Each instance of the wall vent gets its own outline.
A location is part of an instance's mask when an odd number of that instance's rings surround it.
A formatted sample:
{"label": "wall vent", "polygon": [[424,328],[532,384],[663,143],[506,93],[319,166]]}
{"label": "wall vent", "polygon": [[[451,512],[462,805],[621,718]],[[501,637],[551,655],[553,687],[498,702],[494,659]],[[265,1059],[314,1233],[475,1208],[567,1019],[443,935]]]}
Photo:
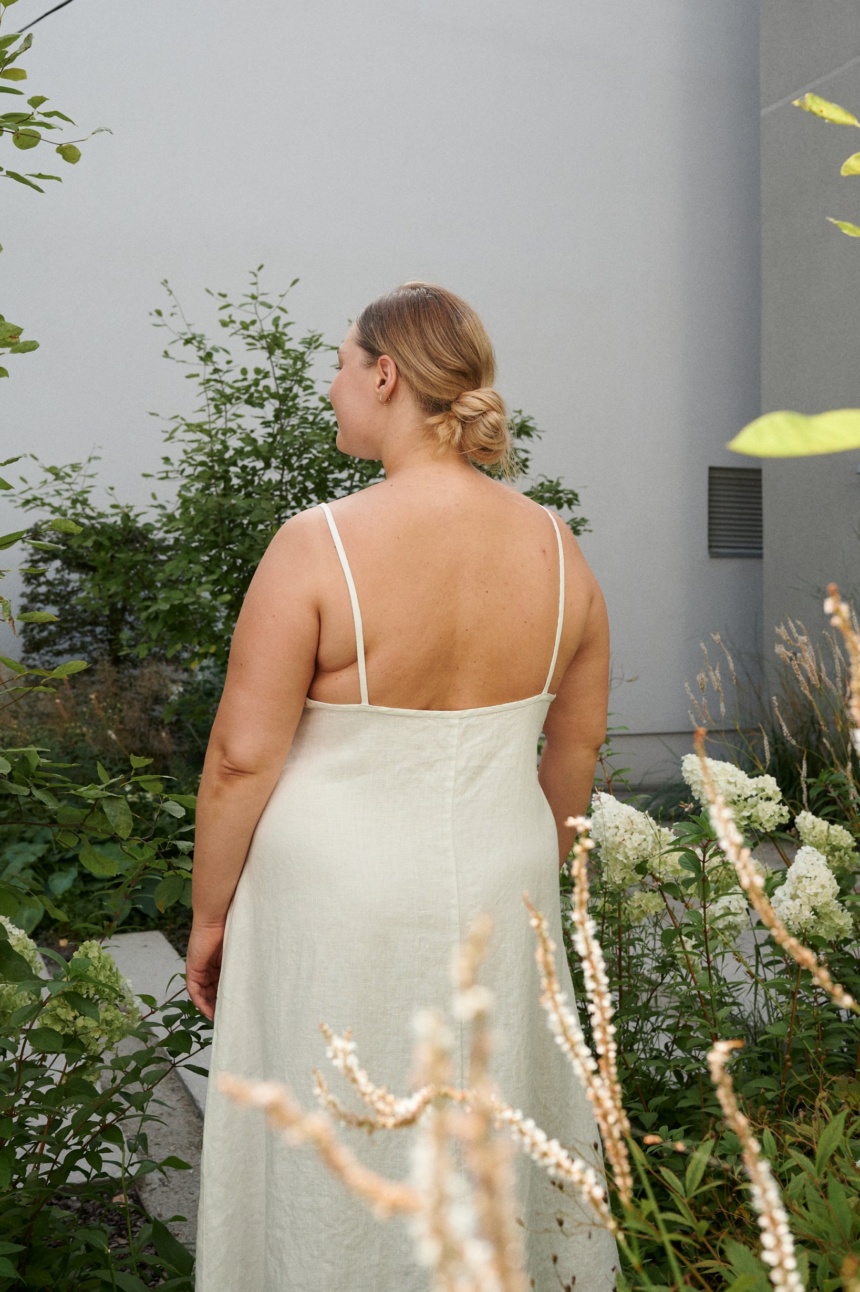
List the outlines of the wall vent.
{"label": "wall vent", "polygon": [[710,467],[708,481],[708,552],[711,557],[763,557],[762,468],[730,467]]}

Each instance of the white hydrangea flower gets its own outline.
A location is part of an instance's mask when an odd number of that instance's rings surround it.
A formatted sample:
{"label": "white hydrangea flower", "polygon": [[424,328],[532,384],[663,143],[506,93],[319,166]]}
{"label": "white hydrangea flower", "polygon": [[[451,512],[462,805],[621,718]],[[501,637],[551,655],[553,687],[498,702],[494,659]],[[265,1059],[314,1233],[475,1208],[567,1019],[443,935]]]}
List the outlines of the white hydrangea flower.
{"label": "white hydrangea flower", "polygon": [[735,941],[748,921],[748,901],[742,890],[739,888],[720,897],[709,908],[709,924],[728,941]]}
{"label": "white hydrangea flower", "polygon": [[[42,977],[43,968],[35,942],[21,929],[12,922],[8,917],[0,915],[0,921],[6,929],[9,943],[13,950],[25,959],[32,969],[34,977]],[[32,1003],[36,998],[33,992],[18,991],[14,982],[0,984],[0,1019],[6,1022],[13,1011],[23,1005]]]}
{"label": "white hydrangea flower", "polygon": [[643,861],[647,861],[649,870],[662,878],[678,872],[676,855],[666,853],[666,849],[677,841],[673,831],[660,826],[648,815],[604,792],[596,792],[592,799],[591,835],[599,846],[604,879],[609,888],[624,888],[641,880],[634,868]]}
{"label": "white hydrangea flower", "polygon": [[[767,834],[789,820],[789,811],[782,801],[781,792],[775,779],[768,774],[751,777],[733,764],[708,758],[707,763],[717,789],[733,813],[739,829],[751,828]],[[689,753],[682,760],[681,769],[684,780],[701,806],[706,808],[708,799],[698,755]]]}
{"label": "white hydrangea flower", "polygon": [[635,924],[664,911],[666,906],[660,893],[654,890],[636,889],[625,895],[623,903],[623,912],[628,923]]}
{"label": "white hydrangea flower", "polygon": [[40,1022],[68,1036],[75,1036],[83,1045],[88,1055],[96,1058],[106,1049],[111,1049],[140,1022],[140,1012],[130,983],[120,972],[113,958],[96,940],[81,943],[72,957],[72,962],[84,957],[90,961],[87,977],[96,981],[76,980],[74,989],[82,996],[95,1002],[98,1007],[98,1018],[94,1019],[80,1012],[62,992],[54,995],[41,1013]]}
{"label": "white hydrangea flower", "polygon": [[774,910],[791,933],[801,939],[816,936],[832,942],[849,936],[853,930],[850,913],[837,901],[838,883],[822,853],[809,845],[800,848],[787,872],[786,879],[771,899]]}
{"label": "white hydrangea flower", "polygon": [[860,862],[860,856],[855,850],[855,841],[849,831],[840,825],[832,823],[815,816],[810,811],[803,811],[796,816],[795,823],[801,843],[815,849],[824,856],[830,866],[835,870],[856,868]]}

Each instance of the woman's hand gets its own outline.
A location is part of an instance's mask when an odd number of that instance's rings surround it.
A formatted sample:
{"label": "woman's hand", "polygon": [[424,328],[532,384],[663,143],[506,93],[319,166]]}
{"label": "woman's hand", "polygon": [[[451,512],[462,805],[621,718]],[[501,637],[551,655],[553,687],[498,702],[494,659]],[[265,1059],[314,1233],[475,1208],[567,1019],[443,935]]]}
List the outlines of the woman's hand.
{"label": "woman's hand", "polygon": [[220,975],[225,922],[205,925],[193,920],[188,946],[186,961],[186,984],[189,998],[208,1019],[214,1020],[217,992]]}

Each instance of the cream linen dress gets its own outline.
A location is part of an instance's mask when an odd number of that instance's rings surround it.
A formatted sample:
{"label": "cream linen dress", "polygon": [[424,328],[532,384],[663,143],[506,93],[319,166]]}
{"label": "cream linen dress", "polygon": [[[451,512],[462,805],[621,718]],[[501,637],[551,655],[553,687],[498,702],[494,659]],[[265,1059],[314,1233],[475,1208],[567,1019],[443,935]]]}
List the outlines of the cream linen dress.
{"label": "cream linen dress", "polygon": [[[537,778],[536,755],[561,637],[564,602],[564,555],[555,516],[559,561],[558,623],[547,680],[542,693],[509,703],[459,710],[417,710],[369,704],[361,616],[353,577],[330,509],[322,505],[347,583],[354,617],[361,702],[338,704],[307,699],[284,769],[260,818],[228,913],[211,1054],[211,1071],[286,1082],[306,1109],[316,1108],[312,1070],[319,1067],[342,1100],[359,1111],[352,1091],[326,1060],[321,1020],[340,1033],[351,1027],[360,1060],[373,1079],[398,1095],[409,1092],[414,1013],[428,1006],[449,1007],[451,954],[478,913],[490,912],[495,928],[480,980],[495,994],[493,1075],[504,1099],[595,1166],[600,1166],[597,1129],[582,1087],[554,1041],[540,1005],[534,936],[522,899],[524,890],[547,917],[555,944],[562,946],[556,824]],[[401,1218],[380,1222],[329,1173],[308,1146],[291,1147],[266,1128],[263,1113],[234,1105],[210,1081],[205,1114],[197,1246],[196,1292],[428,1292],[430,1276],[414,1262],[412,1238]],[[618,1260],[614,1242],[573,1197],[561,1192],[529,1158],[518,1155],[516,1171],[531,1286],[539,1292],[609,1292]],[[375,1133],[344,1127],[338,1132],[365,1164],[394,1178],[407,1178],[412,1130]],[[465,1080],[465,1024],[455,1048],[457,1082]],[[560,953],[557,968],[562,988],[574,1001],[568,966]]]}

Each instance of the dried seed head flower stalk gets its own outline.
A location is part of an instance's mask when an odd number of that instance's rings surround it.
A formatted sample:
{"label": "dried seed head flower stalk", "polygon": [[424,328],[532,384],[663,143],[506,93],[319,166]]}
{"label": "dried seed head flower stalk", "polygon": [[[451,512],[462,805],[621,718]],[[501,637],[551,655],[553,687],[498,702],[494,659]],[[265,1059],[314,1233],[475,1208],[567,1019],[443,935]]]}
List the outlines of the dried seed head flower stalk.
{"label": "dried seed head flower stalk", "polygon": [[512,1280],[499,1281],[497,1252],[482,1230],[474,1183],[456,1164],[453,1148],[455,1142],[465,1146],[475,1135],[475,1114],[470,1107],[451,1108],[450,1097],[472,1092],[450,1091],[452,1033],[437,1010],[424,1010],[415,1017],[417,1038],[416,1069],[420,1080],[436,1092],[434,1101],[420,1121],[412,1153],[412,1183],[423,1199],[423,1209],[409,1220],[419,1262],[433,1270],[435,1292],[524,1292],[521,1267],[513,1267]]}
{"label": "dried seed head flower stalk", "polygon": [[769,1277],[774,1288],[786,1292],[804,1292],[804,1286],[798,1273],[793,1241],[779,1191],[766,1158],[762,1156],[760,1146],[751,1132],[749,1122],[739,1108],[726,1066],[732,1051],[741,1046],[743,1042],[722,1040],[716,1043],[708,1054],[711,1076],[727,1123],[741,1141],[744,1165],[750,1180],[751,1195],[761,1231],[762,1259],[770,1268]]}
{"label": "dried seed head flower stalk", "polygon": [[288,1087],[275,1082],[260,1082],[242,1079],[226,1072],[217,1076],[218,1088],[238,1103],[262,1109],[270,1125],[283,1134],[290,1144],[309,1143],[316,1149],[324,1163],[335,1173],[350,1190],[365,1201],[379,1218],[385,1219],[396,1213],[417,1213],[422,1207],[422,1198],[416,1190],[406,1185],[391,1181],[366,1168],[338,1140],[330,1120],[323,1113],[305,1113],[297,1103]]}
{"label": "dried seed head flower stalk", "polygon": [[776,941],[801,967],[807,969],[816,983],[831,996],[838,1007],[860,1014],[860,1007],[850,994],[834,980],[812,951],[790,934],[774,910],[765,893],[764,880],[752,861],[750,850],[744,843],[731,811],[717,790],[704,751],[704,732],[700,727],[695,734],[695,742],[709,801],[709,817],[721,850],[734,866],[740,883],[753,907]]}
{"label": "dried seed head flower stalk", "polygon": [[496,1125],[509,1131],[515,1141],[551,1178],[563,1183],[570,1183],[583,1195],[593,1208],[600,1221],[614,1234],[619,1235],[618,1226],[608,1207],[605,1187],[597,1172],[580,1159],[563,1148],[556,1139],[552,1139],[529,1118],[525,1118],[521,1110],[514,1110],[496,1099],[494,1107]]}
{"label": "dried seed head flower stalk", "polygon": [[464,1145],[466,1163],[471,1179],[478,1232],[487,1250],[487,1271],[499,1292],[527,1292],[523,1267],[524,1255],[521,1232],[516,1223],[516,1198],[513,1165],[514,1144],[495,1135],[495,1090],[489,1074],[491,1047],[489,1011],[493,1003],[492,993],[478,984],[477,972],[485,956],[492,927],[492,917],[486,914],[473,922],[467,937],[453,958],[452,974],[455,993],[451,1008],[456,1019],[469,1019],[471,1026],[467,1100],[468,1108],[455,1123]]}
{"label": "dried seed head flower stalk", "polygon": [[828,596],[824,603],[824,610],[830,617],[830,623],[841,633],[848,651],[850,673],[848,691],[848,709],[852,727],[852,741],[856,752],[860,755],[860,637],[853,623],[849,605],[840,598],[838,586],[832,582],[827,588]]}
{"label": "dried seed head flower stalk", "polygon": [[[524,896],[531,924],[537,935],[536,957],[540,971],[542,992],[540,1002],[547,1014],[550,1027],[560,1047],[580,1079],[593,1109],[620,1198],[626,1205],[632,1197],[632,1178],[627,1147],[624,1137],[629,1128],[627,1117],[613,1084],[607,1084],[596,1060],[584,1037],[578,1019],[566,1003],[566,994],[561,991],[555,968],[556,946],[549,934],[546,920]],[[599,981],[601,972],[605,975],[601,962],[600,971],[593,963],[590,967],[592,982]],[[611,1005],[609,1016],[600,1022],[601,1033],[605,1035],[607,1022],[611,1027]],[[601,999],[597,1007],[603,1011],[606,1005]]]}
{"label": "dried seed head flower stalk", "polygon": [[[791,735],[783,716],[776,696],[771,696],[772,706],[784,738],[791,745],[795,748],[801,748]],[[698,723],[699,728],[709,724]]]}
{"label": "dried seed head flower stalk", "polygon": [[710,635],[712,639],[721,649],[726,659],[728,666],[732,682],[735,687],[739,684],[733,658],[728,649],[723,641],[719,632],[712,632]]}
{"label": "dried seed head flower stalk", "polygon": [[617,1049],[613,1019],[614,1010],[605,963],[595,924],[589,912],[588,852],[594,848],[594,841],[589,837],[590,821],[584,817],[570,817],[564,823],[577,829],[570,866],[574,885],[573,896],[574,947],[582,963],[589,1016],[591,1020],[599,1071],[618,1111],[618,1129],[622,1136],[630,1135],[630,1126],[622,1101],[623,1097],[617,1069]]}
{"label": "dried seed head flower stalk", "polygon": [[423,1088],[404,1098],[398,1098],[385,1088],[374,1083],[358,1061],[355,1044],[349,1031],[343,1037],[337,1036],[327,1024],[321,1022],[320,1027],[328,1042],[326,1054],[333,1064],[350,1082],[362,1100],[376,1115],[372,1118],[360,1118],[346,1110],[329,1090],[320,1072],[315,1069],[314,1074],[317,1095],[326,1106],[348,1124],[365,1126],[369,1129],[397,1129],[414,1123],[432,1100],[433,1089]]}

